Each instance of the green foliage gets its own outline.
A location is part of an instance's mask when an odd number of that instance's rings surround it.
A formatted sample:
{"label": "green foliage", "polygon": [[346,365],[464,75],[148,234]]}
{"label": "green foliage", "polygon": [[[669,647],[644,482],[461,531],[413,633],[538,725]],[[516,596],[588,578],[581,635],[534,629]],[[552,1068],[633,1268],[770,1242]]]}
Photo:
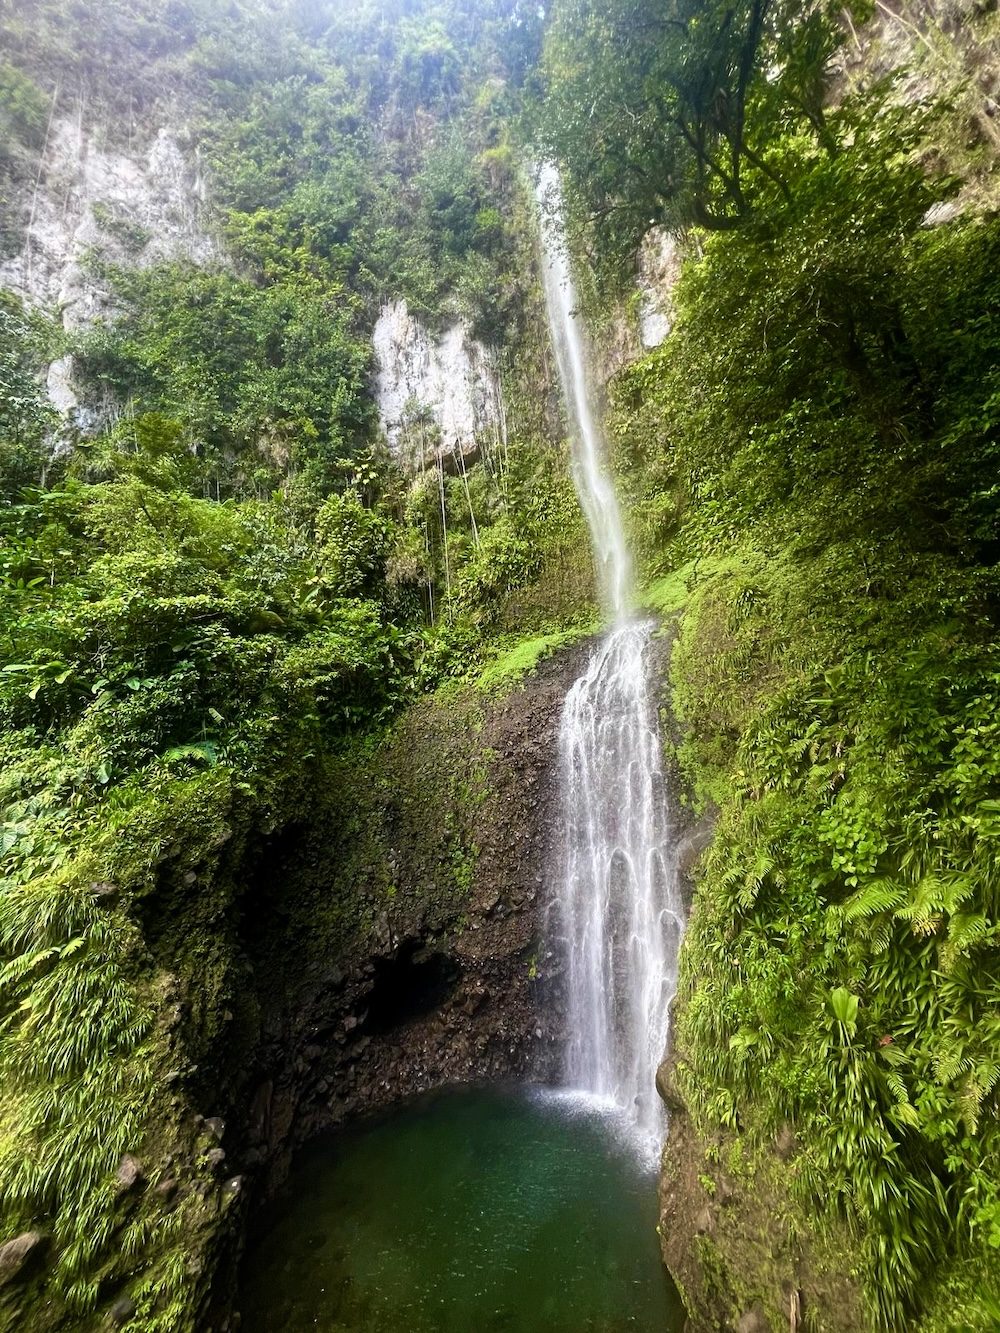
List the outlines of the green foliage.
{"label": "green foliage", "polygon": [[[0,897],[0,996],[0,1070],[3,1076],[4,1102],[0,1134],[0,1167],[6,1226],[25,1226],[40,1215],[55,1216],[61,1283],[66,1303],[86,1311],[96,1300],[95,1261],[109,1248],[114,1232],[115,1173],[122,1154],[135,1146],[135,1136],[146,1115],[155,1077],[147,1046],[153,1022],[150,1006],[131,984],[128,962],[139,944],[135,927],[102,910],[83,886],[40,877],[19,886],[10,881]],[[125,1251],[134,1253],[135,1236],[123,1237]]]}
{"label": "green foliage", "polygon": [[23,310],[16,297],[0,291],[0,505],[15,500],[21,488],[40,479],[45,473],[46,437],[54,425],[55,415],[45,397],[37,376],[46,354],[53,347],[54,337],[46,321]]}
{"label": "green foliage", "polygon": [[400,63],[402,100],[411,107],[448,99],[457,92],[460,85],[460,68],[458,54],[442,22],[432,18],[429,23],[426,18],[422,20],[404,20],[400,26]]}
{"label": "green foliage", "polygon": [[116,276],[129,310],[122,319],[92,337],[84,364],[85,373],[120,400],[131,399],[136,413],[160,413],[184,423],[187,447],[200,459],[199,477],[211,494],[265,495],[289,477],[309,494],[321,496],[335,485],[338,461],[350,456],[362,440],[372,413],[367,388],[369,349],[351,329],[352,302],[306,273],[261,287],[227,274],[180,263]]}
{"label": "green foliage", "polygon": [[319,273],[329,271],[371,300],[405,297],[413,308],[437,317],[459,305],[486,335],[501,341],[508,333],[495,308],[510,304],[512,240],[509,177],[499,192],[485,157],[504,136],[502,100],[481,95],[501,82],[490,75],[502,69],[503,43],[517,7],[500,4],[490,15],[468,14],[462,6],[425,5],[417,15],[406,8],[361,5],[349,13],[319,5],[308,26],[326,25],[324,43],[300,52],[295,70],[249,84],[231,76],[225,98],[230,113],[212,134],[211,155],[228,212],[227,232],[240,257],[267,280],[293,263]]}
{"label": "green foliage", "polygon": [[325,501],[315,517],[319,560],[329,586],[345,597],[374,596],[384,585],[388,561],[395,535],[394,526],[386,516],[363,506],[354,490],[341,495],[332,496]]}
{"label": "green foliage", "polygon": [[[890,221],[882,189],[865,196],[866,162],[852,198],[857,238],[878,221],[885,249],[860,241],[857,256],[841,230],[791,228],[773,249],[767,238],[719,237],[686,279],[675,338],[649,365],[690,505],[689,525],[674,549],[718,546],[750,528],[764,547],[721,563],[688,566],[682,640],[674,655],[679,707],[693,730],[681,753],[702,801],[715,800],[721,812],[688,942],[680,1039],[689,1058],[687,1088],[701,1115],[763,1134],[792,1119],[803,1150],[800,1180],[818,1208],[836,1204],[858,1229],[874,1328],[908,1328],[929,1294],[928,1273],[951,1256],[978,1262],[1000,1240],[995,1140],[1000,1034],[990,1016],[1000,997],[997,959],[1000,779],[994,754],[1000,699],[993,635],[993,499],[981,480],[992,468],[992,330],[976,315],[995,299],[985,267],[996,243],[993,223],[967,223],[930,235],[918,231],[922,205],[897,180]],[[922,297],[930,252],[951,279],[941,307]],[[715,331],[726,316],[733,335],[721,344]],[[836,282],[836,315],[825,310]]]}
{"label": "green foliage", "polygon": [[[987,1165],[995,1151],[995,1098],[1000,1076],[1000,1032],[989,1016],[1000,995],[995,941],[1000,827],[991,822],[1000,784],[992,738],[1000,712],[997,666],[992,650],[956,644],[954,626],[909,649],[849,652],[835,669],[798,668],[796,662],[823,661],[823,644],[809,643],[810,623],[774,615],[781,581],[756,573],[754,609],[739,615],[740,584],[732,580],[726,594],[730,640],[746,644],[755,671],[735,679],[720,659],[734,660],[734,647],[710,633],[706,593],[697,593],[676,661],[681,699],[693,727],[718,731],[711,685],[697,684],[705,659],[690,656],[695,634],[744,703],[734,746],[720,750],[704,742],[683,752],[690,771],[721,803],[718,831],[706,864],[686,951],[681,1043],[689,1061],[683,1077],[700,1114],[764,1135],[791,1119],[802,1147],[801,1181],[818,1206],[840,1206],[859,1231],[875,1328],[908,1327],[936,1257],[979,1254],[995,1233],[999,1184]],[[781,622],[793,639],[784,648],[783,684],[776,687],[753,623]]]}
{"label": "green foliage", "polygon": [[49,113],[50,101],[28,76],[11,64],[3,63],[0,67],[0,155],[9,156],[13,143],[37,149],[42,146]]}
{"label": "green foliage", "polygon": [[[704,858],[683,963],[677,1029],[682,1089],[706,1136],[719,1124],[762,1146],[791,1121],[799,1147],[794,1176],[801,1198],[818,1216],[835,1209],[853,1229],[873,1329],[949,1328],[937,1275],[953,1266],[964,1275],[952,1327],[990,1327],[972,1292],[985,1280],[1000,1237],[998,1157],[1000,875],[998,733],[996,419],[998,220],[988,215],[927,227],[927,212],[955,183],[929,175],[915,154],[943,112],[898,105],[891,85],[850,96],[817,119],[774,103],[823,62],[799,66],[774,65],[746,115],[774,179],[751,161],[741,178],[750,193],[746,213],[711,180],[705,205],[739,217],[739,226],[697,236],[674,296],[676,321],[667,343],[619,376],[612,388],[609,433],[621,469],[652,604],[680,617],[672,664],[674,708],[685,726],[678,754],[697,808],[717,818],[715,842]],[[654,66],[642,67],[660,12],[636,16],[637,57],[596,88],[594,125],[565,123],[566,154],[586,196],[586,159],[602,132],[626,141],[619,159],[613,137],[589,204],[604,190],[608,223],[679,215],[650,208],[649,189],[666,190],[664,209],[692,201],[690,176],[662,172],[648,139],[664,117]],[[583,45],[632,10],[567,6],[552,33],[552,98],[596,77]],[[803,29],[773,36],[787,55],[815,38]],[[770,127],[755,118],[766,103],[774,108]],[[618,125],[601,121],[618,99]]]}
{"label": "green foliage", "polygon": [[[876,128],[869,127],[852,149],[810,171],[800,187],[811,199],[785,214],[780,230],[713,238],[701,263],[690,267],[681,295],[683,324],[669,352],[661,357],[675,461],[697,499],[715,503],[730,523],[793,522],[813,543],[841,541],[860,532],[907,532],[908,543],[947,548],[952,533],[945,510],[963,464],[934,441],[950,408],[938,387],[940,374],[960,374],[971,345],[955,322],[946,360],[934,329],[940,315],[919,296],[927,277],[920,222],[935,195],[917,169],[894,154],[898,133],[884,108]],[[953,275],[963,246],[961,227],[932,246]],[[989,287],[961,287],[983,313],[992,299]],[[984,261],[995,244],[993,227],[975,228]],[[977,405],[991,402],[991,379],[971,389]],[[990,434],[968,441],[981,451]],[[853,501],[843,502],[845,475]],[[980,344],[978,356],[990,357],[990,347]],[[720,327],[732,330],[724,340],[716,336]],[[925,355],[926,339],[934,343],[934,354]]]}
{"label": "green foliage", "polygon": [[210,735],[234,746],[256,709],[267,715],[276,707],[286,678],[300,672],[295,690],[309,692],[317,723],[356,718],[359,709],[372,717],[398,697],[406,654],[405,635],[383,622],[370,603],[348,600],[363,591],[377,591],[378,569],[372,565],[357,576],[365,555],[354,530],[323,515],[318,551],[279,505],[224,506],[167,490],[128,474],[118,480],[68,491],[54,534],[44,505],[38,505],[33,546],[64,541],[66,563],[53,569],[47,582],[15,591],[20,616],[4,629],[6,668],[0,688],[0,709],[8,726],[42,735],[67,727],[66,745],[106,770],[128,770],[170,747]]}
{"label": "green foliage", "polygon": [[602,263],[626,264],[650,224],[691,225],[718,231],[738,229],[788,203],[799,188],[794,169],[803,159],[833,158],[851,142],[854,100],[848,95],[832,110],[826,95],[831,58],[850,31],[839,5],[821,4],[805,9],[789,0],[743,0],[737,4],[664,0],[652,5],[631,0],[566,0],[555,7],[545,44],[546,95],[536,117],[536,131],[546,150],[564,162],[578,197],[601,238]]}
{"label": "green foliage", "polygon": [[[53,101],[26,72],[14,64],[0,61],[0,259],[17,254],[22,244],[22,230],[27,215],[26,192],[37,173],[38,156],[44,142]],[[0,345],[8,341],[5,335]]]}
{"label": "green foliage", "polygon": [[[412,694],[420,637],[385,618],[384,563],[392,526],[349,495],[330,498],[311,530],[282,501],[223,503],[196,498],[180,487],[192,460],[169,419],[140,417],[104,445],[103,462],[112,479],[88,486],[72,480],[62,492],[33,492],[0,514],[11,541],[0,598],[0,987],[0,1187],[5,1231],[17,1233],[44,1217],[58,1247],[55,1290],[75,1316],[93,1309],[107,1275],[128,1276],[154,1243],[148,1209],[125,1222],[114,1178],[120,1158],[168,1130],[166,1073],[186,1052],[172,1048],[162,1029],[163,998],[137,904],[165,893],[169,859],[182,849],[186,866],[213,864],[232,833],[226,822],[273,819],[307,765],[355,727],[378,726]],[[166,1259],[185,1234],[170,1224],[156,1242]],[[172,1319],[183,1319],[184,1284],[165,1291]]]}

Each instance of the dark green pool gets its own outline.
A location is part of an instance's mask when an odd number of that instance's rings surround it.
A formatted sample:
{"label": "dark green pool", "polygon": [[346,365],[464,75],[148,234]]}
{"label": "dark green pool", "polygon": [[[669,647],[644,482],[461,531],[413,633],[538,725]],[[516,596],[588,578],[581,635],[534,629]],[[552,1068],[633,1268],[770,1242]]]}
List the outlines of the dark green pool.
{"label": "dark green pool", "polygon": [[524,1089],[463,1089],[423,1096],[390,1115],[349,1130],[304,1153],[280,1199],[270,1208],[246,1257],[240,1303],[244,1333],[617,1333],[621,1330],[678,1333],[684,1323],[681,1306],[659,1262],[654,1181],[615,1136],[613,1123],[579,1099]]}

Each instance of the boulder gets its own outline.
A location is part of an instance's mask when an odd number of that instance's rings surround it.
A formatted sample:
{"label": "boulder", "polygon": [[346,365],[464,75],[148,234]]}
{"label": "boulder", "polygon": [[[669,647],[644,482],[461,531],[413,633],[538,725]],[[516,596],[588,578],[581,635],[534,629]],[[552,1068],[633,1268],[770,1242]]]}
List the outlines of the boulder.
{"label": "boulder", "polygon": [[126,1154],[121,1159],[116,1175],[116,1189],[119,1194],[125,1194],[141,1187],[144,1182],[145,1178],[141,1163],[134,1155]]}
{"label": "boulder", "polygon": [[769,1333],[769,1325],[766,1317],[757,1310],[752,1309],[741,1315],[736,1324],[736,1333]]}
{"label": "boulder", "polygon": [[116,1301],[110,1312],[110,1319],[115,1328],[121,1327],[129,1322],[135,1316],[137,1309],[136,1303],[129,1296],[123,1296]]}
{"label": "boulder", "polygon": [[775,1150],[779,1158],[786,1163],[796,1153],[797,1143],[794,1131],[790,1123],[785,1121],[775,1139]]}
{"label": "boulder", "polygon": [[22,1234],[0,1246],[0,1288],[21,1276],[31,1263],[41,1256],[49,1238],[37,1231],[31,1231]]}

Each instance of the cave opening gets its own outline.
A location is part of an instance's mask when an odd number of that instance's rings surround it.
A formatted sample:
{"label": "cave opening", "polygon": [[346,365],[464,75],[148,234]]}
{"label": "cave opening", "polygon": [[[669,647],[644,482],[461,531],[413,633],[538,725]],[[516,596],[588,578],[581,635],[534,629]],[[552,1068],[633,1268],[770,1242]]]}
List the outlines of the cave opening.
{"label": "cave opening", "polygon": [[403,943],[392,956],[375,960],[372,985],[366,1000],[367,1011],[360,1025],[366,1034],[375,1035],[386,1033],[410,1020],[423,1016],[442,1006],[453,992],[461,974],[461,969],[456,960],[445,953],[429,950],[418,941]]}

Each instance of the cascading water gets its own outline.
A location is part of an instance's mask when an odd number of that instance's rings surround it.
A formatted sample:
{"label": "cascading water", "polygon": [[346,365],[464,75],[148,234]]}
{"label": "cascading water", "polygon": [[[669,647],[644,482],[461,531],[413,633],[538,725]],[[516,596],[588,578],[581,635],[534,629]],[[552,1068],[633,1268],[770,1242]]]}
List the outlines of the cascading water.
{"label": "cascading water", "polygon": [[628,1113],[646,1148],[657,1151],[664,1126],[663,1112],[654,1088],[655,1071],[665,1049],[683,919],[673,838],[670,830],[655,707],[650,696],[647,659],[653,623],[628,617],[632,571],[616,494],[604,462],[602,439],[589,399],[583,346],[562,223],[559,180],[555,167],[545,165],[538,177],[546,306],[571,430],[574,480],[591,530],[603,596],[613,624],[594,651],[586,671],[567,694],[561,721],[560,755],[566,835],[564,875],[557,904],[566,975],[568,1037],[565,1076],[569,1086],[604,1097]]}
{"label": "cascading water", "polygon": [[546,306],[559,377],[570,419],[574,483],[590,528],[604,599],[615,620],[624,615],[631,587],[632,572],[616,492],[605,467],[602,438],[589,401],[582,333],[575,311],[576,301],[562,221],[561,189],[557,170],[549,163],[538,170],[537,195],[541,211],[542,258]]}

